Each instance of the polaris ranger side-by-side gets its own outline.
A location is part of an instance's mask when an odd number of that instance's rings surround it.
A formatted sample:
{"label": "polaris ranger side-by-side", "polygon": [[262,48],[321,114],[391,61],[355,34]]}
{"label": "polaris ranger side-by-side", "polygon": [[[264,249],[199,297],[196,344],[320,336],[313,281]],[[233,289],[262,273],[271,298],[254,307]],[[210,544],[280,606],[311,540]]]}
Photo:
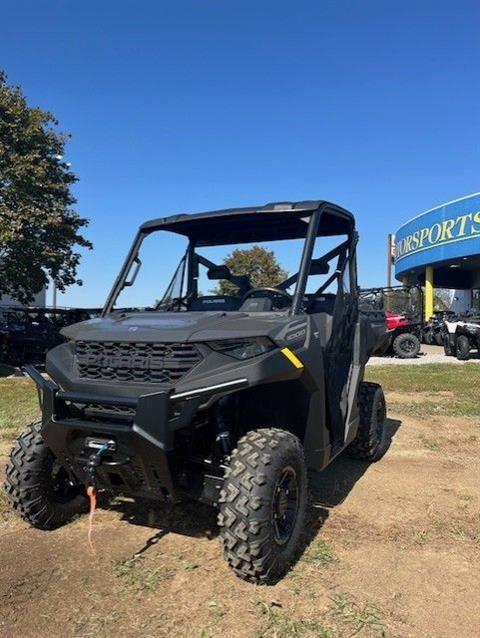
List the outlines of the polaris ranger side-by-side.
{"label": "polaris ranger side-by-side", "polygon": [[[220,533],[227,562],[238,575],[253,582],[268,582],[284,572],[295,555],[303,525],[307,498],[307,469],[322,470],[344,449],[358,459],[377,461],[386,450],[386,406],[381,386],[363,381],[365,365],[374,347],[384,338],[385,318],[382,312],[359,313],[356,261],[357,236],[353,214],[335,205],[320,200],[172,216],[143,223],[99,318],[75,324],[61,331],[68,341],[47,353],[46,378],[29,365],[27,371],[41,390],[42,421],[27,428],[12,450],[6,476],[6,491],[15,509],[32,525],[46,530],[60,525],[87,506],[86,488],[174,502],[190,497],[218,507]],[[248,277],[236,275],[204,255],[208,248],[291,240],[300,248],[299,269],[276,287],[252,288]],[[133,291],[142,262],[145,239],[165,236],[162,252],[148,252],[160,273],[174,242],[184,241],[186,249],[163,297],[149,308],[117,308],[119,296]],[[204,275],[207,281],[228,281],[236,295],[201,294],[199,284]]]}

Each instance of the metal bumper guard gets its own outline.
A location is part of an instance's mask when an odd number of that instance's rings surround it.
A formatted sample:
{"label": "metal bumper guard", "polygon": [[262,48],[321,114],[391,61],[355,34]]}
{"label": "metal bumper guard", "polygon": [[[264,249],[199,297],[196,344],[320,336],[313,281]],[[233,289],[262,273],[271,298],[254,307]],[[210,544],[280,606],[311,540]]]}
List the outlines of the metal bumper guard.
{"label": "metal bumper guard", "polygon": [[[79,393],[62,391],[55,382],[42,376],[34,366],[28,364],[24,370],[38,386],[42,411],[42,435],[46,443],[60,463],[81,481],[87,483],[89,478],[87,473],[88,451],[85,444],[89,438],[114,440],[116,451],[105,454],[96,470],[98,486],[138,496],[177,500],[177,490],[170,471],[169,456],[173,449],[174,431],[187,426],[204,398],[202,394],[185,397],[181,395],[170,395],[164,391],[141,396],[137,399],[94,395],[83,395]],[[78,418],[71,406],[86,405],[93,403],[104,406],[133,408],[132,422],[89,420]],[[179,409],[169,418],[169,409],[177,405]]]}

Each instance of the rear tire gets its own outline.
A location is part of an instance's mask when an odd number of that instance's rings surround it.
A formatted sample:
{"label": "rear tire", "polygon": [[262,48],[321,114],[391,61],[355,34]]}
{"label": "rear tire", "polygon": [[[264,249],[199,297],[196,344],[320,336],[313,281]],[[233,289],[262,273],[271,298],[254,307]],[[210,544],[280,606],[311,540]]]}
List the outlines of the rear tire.
{"label": "rear tire", "polygon": [[219,515],[218,519],[225,558],[232,570],[242,579],[256,583],[272,582],[285,573],[295,556],[304,522],[307,499],[307,474],[302,445],[296,436],[284,430],[270,428],[251,431],[241,438],[231,456],[230,464],[225,473],[225,480],[220,495]]}
{"label": "rear tire", "polygon": [[83,486],[71,480],[66,471],[57,463],[53,454],[46,445],[41,434],[41,423],[32,423],[17,440],[11,452],[6,470],[5,489],[13,509],[27,522],[34,527],[45,530],[51,530],[64,524],[77,514],[88,511],[88,501]]}
{"label": "rear tire", "polygon": [[465,335],[459,335],[456,339],[456,356],[458,360],[468,360],[470,357],[470,343],[469,338]]}
{"label": "rear tire", "polygon": [[402,333],[393,340],[392,348],[396,356],[402,359],[414,358],[420,353],[421,343],[417,336],[411,333]]}
{"label": "rear tire", "polygon": [[360,424],[355,438],[347,449],[347,453],[353,458],[373,462],[378,461],[385,453],[388,447],[387,433],[386,428],[386,405],[383,390],[379,384],[368,382],[363,382],[360,386],[358,398],[360,414]]}

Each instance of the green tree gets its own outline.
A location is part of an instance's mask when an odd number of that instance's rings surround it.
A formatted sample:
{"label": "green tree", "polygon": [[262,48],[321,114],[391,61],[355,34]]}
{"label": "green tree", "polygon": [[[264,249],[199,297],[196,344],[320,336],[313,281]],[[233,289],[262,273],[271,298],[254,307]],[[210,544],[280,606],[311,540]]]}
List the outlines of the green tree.
{"label": "green tree", "polygon": [[[282,281],[287,278],[288,273],[282,269],[275,256],[273,251],[269,251],[259,246],[254,246],[249,249],[236,249],[226,258],[224,263],[228,266],[231,272],[236,275],[247,275],[252,287],[275,287]],[[233,284],[225,280],[221,280],[215,291],[216,294],[231,295],[235,295],[237,291],[237,287]]]}
{"label": "green tree", "polygon": [[5,73],[0,70],[0,296],[8,294],[25,303],[31,301],[35,293],[39,292],[48,281],[48,276],[54,279],[60,292],[73,283],[82,284],[75,276],[81,255],[74,250],[77,245],[89,249],[93,246],[78,232],[89,223],[70,208],[76,201],[71,192],[71,187],[78,180],[63,159],[64,148],[69,136],[56,130],[58,122],[52,114],[37,108],[29,107],[20,88],[8,85]]}

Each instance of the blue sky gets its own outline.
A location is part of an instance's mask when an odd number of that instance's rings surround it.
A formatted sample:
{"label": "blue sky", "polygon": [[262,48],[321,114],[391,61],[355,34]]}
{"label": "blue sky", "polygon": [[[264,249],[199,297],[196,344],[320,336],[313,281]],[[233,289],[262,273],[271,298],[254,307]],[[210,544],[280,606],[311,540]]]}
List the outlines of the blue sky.
{"label": "blue sky", "polygon": [[[476,1],[288,1],[251,0],[87,1],[1,0],[0,62],[11,82],[21,84],[31,104],[53,111],[64,129],[72,134],[67,156],[80,180],[75,189],[78,213],[91,219],[87,234],[96,247],[83,258],[80,273],[85,286],[71,288],[58,302],[65,305],[96,305],[104,301],[136,228],[144,219],[170,214],[268,202],[325,197],[355,212],[360,233],[360,278],[362,285],[379,285],[385,282],[385,236],[411,216],[445,201],[479,190],[480,3]],[[159,263],[159,289],[164,284],[170,248],[166,246]]]}

